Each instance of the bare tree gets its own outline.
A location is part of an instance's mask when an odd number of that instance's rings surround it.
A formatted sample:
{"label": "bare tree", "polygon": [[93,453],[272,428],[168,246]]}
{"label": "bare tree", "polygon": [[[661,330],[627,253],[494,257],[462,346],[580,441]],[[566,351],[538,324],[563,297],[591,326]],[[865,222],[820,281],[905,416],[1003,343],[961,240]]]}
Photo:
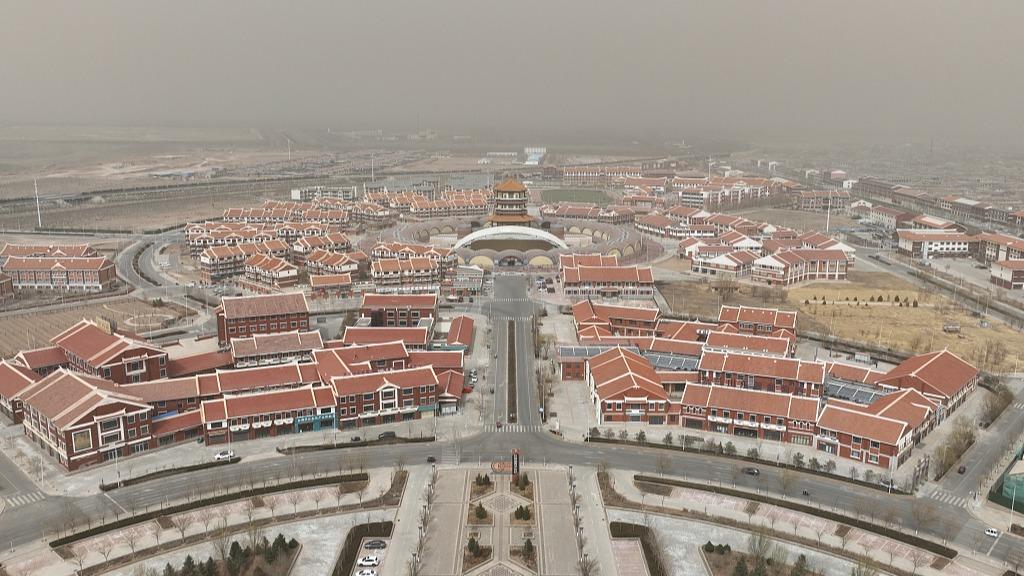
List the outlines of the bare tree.
{"label": "bare tree", "polygon": [[[114,548],[114,542],[110,539],[105,537],[100,539],[93,544],[93,549],[102,555],[105,562],[109,561],[109,558]],[[133,553],[134,555],[134,548]]]}
{"label": "bare tree", "polygon": [[578,569],[580,572],[581,576],[593,576],[597,573],[598,561],[588,555],[584,554],[582,558],[578,562]]}
{"label": "bare tree", "polygon": [[279,498],[276,496],[266,496],[263,500],[266,507],[271,511],[272,519],[276,519],[275,510],[280,504]]}
{"label": "bare tree", "polygon": [[917,574],[919,568],[931,562],[932,559],[930,554],[923,550],[915,547],[910,552],[909,559],[913,567],[913,574]]}
{"label": "bare tree", "polygon": [[848,545],[852,539],[853,533],[852,527],[844,525],[840,525],[839,534],[838,534],[841,540],[842,547],[845,551]]}
{"label": "bare tree", "polygon": [[321,489],[315,489],[310,492],[310,497],[314,502],[317,513],[319,513],[321,501],[326,497],[325,491]]}
{"label": "bare tree", "polygon": [[143,535],[139,528],[133,526],[122,531],[121,535],[131,552],[131,555],[134,559],[138,544]]}
{"label": "bare tree", "polygon": [[173,516],[170,521],[174,527],[179,533],[182,540],[184,540],[186,533],[191,525],[195,523],[195,518],[192,513],[184,513]]}
{"label": "bare tree", "polygon": [[293,509],[293,514],[297,512],[297,506],[305,500],[305,495],[303,491],[299,490],[294,490],[286,494],[286,498],[288,502],[292,505]]}
{"label": "bare tree", "polygon": [[228,527],[228,521],[226,516],[222,516],[219,523],[220,525],[212,541],[213,545],[222,564],[226,566],[231,544],[231,539]]}
{"label": "bare tree", "polygon": [[672,470],[672,460],[666,455],[659,455],[657,459],[657,470],[660,475],[668,475]]}
{"label": "bare tree", "polygon": [[[877,576],[878,572],[874,567],[864,562],[859,562],[853,569],[851,572],[851,576]],[[891,565],[891,559],[890,562]]]}
{"label": "bare tree", "polygon": [[796,474],[788,469],[784,469],[779,477],[780,487],[784,496],[788,496],[797,481],[797,477]]}
{"label": "bare tree", "polygon": [[923,499],[913,499],[911,507],[911,514],[915,522],[915,532],[919,531],[923,528],[928,528],[937,515],[936,509],[932,501]]}
{"label": "bare tree", "polygon": [[85,546],[79,545],[72,545],[65,548],[73,563],[77,566],[79,571],[83,570],[85,561],[88,557],[89,551]]}
{"label": "bare tree", "polygon": [[334,494],[336,502],[336,506],[339,507],[341,506],[341,501],[344,496],[348,491],[344,483],[339,483],[334,485]]}

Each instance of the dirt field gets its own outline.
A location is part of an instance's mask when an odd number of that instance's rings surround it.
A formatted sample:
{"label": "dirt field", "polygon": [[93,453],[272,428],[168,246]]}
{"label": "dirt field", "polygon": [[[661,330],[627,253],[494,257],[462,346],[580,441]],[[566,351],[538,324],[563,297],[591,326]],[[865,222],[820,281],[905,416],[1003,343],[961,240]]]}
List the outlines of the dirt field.
{"label": "dirt field", "polygon": [[[816,230],[821,231],[825,230],[826,217],[824,213],[815,213],[775,208],[756,208],[758,209],[741,210],[733,213],[755,220],[767,222],[775,225],[803,231],[808,230]],[[857,222],[844,215],[832,214],[829,223],[830,229],[845,227],[857,227]]]}
{"label": "dirt field", "polygon": [[[1024,333],[996,321],[984,328],[979,318],[972,317],[946,298],[924,291],[897,277],[881,272],[852,272],[849,282],[809,284],[782,292],[744,285],[721,301],[711,284],[689,283],[672,283],[658,286],[673,312],[715,319],[720,304],[779,307],[798,310],[798,328],[802,331],[811,331],[913,352],[923,352],[947,348],[980,367],[1000,371],[1013,369],[1018,358],[1024,358]],[[947,324],[959,324],[961,333],[945,333],[942,328]],[[897,300],[911,303],[900,307]]]}
{"label": "dirt field", "polygon": [[0,326],[4,327],[0,335],[0,357],[7,358],[21,350],[47,346],[50,339],[83,318],[90,319],[101,317],[116,321],[121,330],[142,332],[159,328],[162,322],[182,317],[184,311],[175,306],[152,307],[149,303],[134,298],[126,297],[108,302],[85,304],[62,310],[35,312],[0,317]]}
{"label": "dirt field", "polygon": [[[178,191],[127,198],[97,198],[87,203],[71,206],[44,209],[42,218],[44,227],[62,228],[135,231],[140,232],[207,218],[221,216],[225,208],[255,206],[265,198],[286,199],[292,184],[288,183],[262,185],[258,190],[249,186],[225,184],[221,187],[187,191]],[[8,229],[20,229],[33,228],[37,222],[34,209],[0,216],[0,227]]]}

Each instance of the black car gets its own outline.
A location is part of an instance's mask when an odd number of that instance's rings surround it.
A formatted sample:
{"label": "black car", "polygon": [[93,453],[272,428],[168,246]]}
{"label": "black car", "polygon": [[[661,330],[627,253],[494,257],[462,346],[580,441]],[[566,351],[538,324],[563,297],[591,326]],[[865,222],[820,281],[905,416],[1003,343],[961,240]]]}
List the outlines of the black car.
{"label": "black car", "polygon": [[426,459],[427,463],[434,463],[437,461],[436,460],[435,456],[431,455],[428,455]]}
{"label": "black car", "polygon": [[352,436],[350,439],[351,442],[361,442],[362,440],[362,438],[360,436],[356,435],[357,436]]}
{"label": "black car", "polygon": [[365,543],[363,547],[367,550],[378,550],[385,549],[387,546],[386,542],[382,540],[370,540]]}
{"label": "black car", "polygon": [[387,431],[388,432],[383,432],[378,435],[378,440],[393,439],[397,438],[396,437],[396,433],[395,432]]}
{"label": "black car", "polygon": [[760,473],[759,469],[755,467],[746,467],[742,470],[744,474],[745,474],[753,476],[758,476]]}

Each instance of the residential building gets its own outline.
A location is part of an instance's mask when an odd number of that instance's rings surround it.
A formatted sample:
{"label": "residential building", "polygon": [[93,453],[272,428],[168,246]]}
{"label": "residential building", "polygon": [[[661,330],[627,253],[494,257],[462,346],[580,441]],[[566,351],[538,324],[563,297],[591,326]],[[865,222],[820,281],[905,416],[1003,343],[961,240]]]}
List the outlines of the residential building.
{"label": "residential building", "polygon": [[838,281],[847,279],[848,260],[844,251],[833,249],[796,249],[775,253],[755,260],[752,266],[751,279],[755,282],[773,286],[786,286],[811,281]]}
{"label": "residential building", "polygon": [[570,297],[652,297],[654,290],[653,274],[650,267],[633,266],[580,266],[563,269],[562,280],[565,294]]}
{"label": "residential building", "polygon": [[434,291],[438,291],[442,277],[442,270],[437,261],[421,257],[407,259],[391,258],[382,258],[371,261],[371,277],[378,292],[404,292],[408,293]]}
{"label": "residential building", "polygon": [[990,282],[1005,289],[1014,290],[1024,288],[1024,260],[1002,260],[992,262],[990,270]]}
{"label": "residential building", "polygon": [[267,334],[299,330],[304,331],[309,328],[309,308],[303,293],[276,294],[234,297],[224,297],[221,304],[215,311],[217,318],[219,343],[226,346],[231,338],[249,336],[255,334]]}
{"label": "residential building", "polygon": [[588,358],[585,369],[585,382],[589,389],[598,424],[621,422],[642,422],[650,424],[666,424],[669,416],[669,396],[662,384],[661,379],[648,360],[639,354],[620,347],[616,347]]}
{"label": "residential building", "polygon": [[10,277],[14,290],[47,290],[96,292],[112,289],[118,279],[114,263],[104,257],[33,257],[7,256],[0,271]]}
{"label": "residential building", "polygon": [[691,383],[686,386],[680,402],[679,417],[683,428],[713,432],[754,439],[790,443],[811,446],[815,434],[819,400],[815,398],[797,397],[782,393]]}
{"label": "residential building", "polygon": [[297,331],[273,334],[257,334],[246,337],[230,339],[230,351],[235,367],[240,368],[296,362],[307,362],[312,360],[312,351],[324,348],[323,341],[318,330],[311,331]]}
{"label": "residential building", "polygon": [[366,293],[362,298],[360,309],[360,316],[369,318],[372,326],[393,327],[417,327],[423,318],[437,318],[438,300],[436,294],[388,294]]}
{"label": "residential building", "polygon": [[739,332],[743,333],[772,336],[777,336],[782,331],[795,335],[797,330],[797,313],[793,311],[781,311],[776,309],[740,306],[722,306],[718,321],[720,325],[727,325]]}
{"label": "residential building", "polygon": [[51,339],[51,343],[62,350],[68,367],[76,371],[100,377],[118,384],[155,380],[167,377],[168,353],[161,348],[118,332],[111,324],[82,320]]}

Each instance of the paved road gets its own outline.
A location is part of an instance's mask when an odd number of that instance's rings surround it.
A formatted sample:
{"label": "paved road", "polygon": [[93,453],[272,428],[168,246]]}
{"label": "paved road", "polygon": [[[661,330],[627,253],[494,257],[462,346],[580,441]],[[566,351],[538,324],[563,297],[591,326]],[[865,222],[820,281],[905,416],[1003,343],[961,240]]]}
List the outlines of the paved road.
{"label": "paved road", "polygon": [[[244,461],[232,467],[201,471],[126,488],[102,495],[57,497],[21,506],[16,523],[5,513],[0,525],[0,542],[12,542],[15,546],[40,537],[70,515],[93,518],[111,517],[115,511],[158,505],[164,501],[245,483],[248,478],[270,478],[287,476],[291,470],[336,470],[340,461],[351,463],[356,457],[372,468],[388,468],[399,459],[412,464],[451,445],[447,442],[432,446],[402,445],[384,448],[364,448]],[[653,473],[659,470],[659,455],[669,455],[670,473],[697,481],[730,484],[777,494],[781,489],[781,473],[770,467],[764,467],[758,479],[740,473],[742,463],[719,457],[608,445],[566,442],[547,432],[480,433],[459,440],[459,453],[464,464],[507,459],[512,448],[520,449],[526,462],[594,467],[604,463],[625,470]],[[1002,561],[1015,547],[1024,546],[1024,540],[1005,534],[994,540],[983,535],[986,526],[958,507],[937,503],[934,508],[934,517],[919,523],[912,511],[914,497],[886,496],[878,491],[808,474],[797,474],[789,493],[800,494],[803,489],[810,491],[812,500],[820,505],[865,513],[878,509],[882,498],[906,531],[918,529],[938,541],[951,537],[958,544]]]}

